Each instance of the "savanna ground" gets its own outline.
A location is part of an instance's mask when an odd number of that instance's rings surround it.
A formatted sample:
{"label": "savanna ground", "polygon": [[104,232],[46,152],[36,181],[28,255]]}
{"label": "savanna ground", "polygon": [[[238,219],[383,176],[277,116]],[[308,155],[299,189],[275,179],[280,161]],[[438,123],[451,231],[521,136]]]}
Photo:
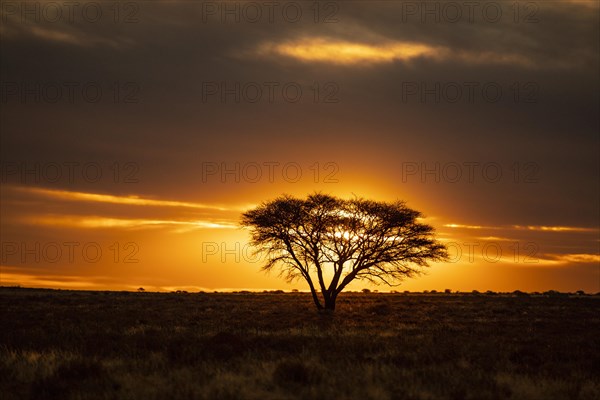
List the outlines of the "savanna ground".
{"label": "savanna ground", "polygon": [[335,315],[318,315],[307,293],[145,293],[66,291],[11,288],[0,288],[0,398],[5,399],[354,399],[600,399],[600,296],[533,296],[453,294],[416,294],[350,293],[340,296]]}

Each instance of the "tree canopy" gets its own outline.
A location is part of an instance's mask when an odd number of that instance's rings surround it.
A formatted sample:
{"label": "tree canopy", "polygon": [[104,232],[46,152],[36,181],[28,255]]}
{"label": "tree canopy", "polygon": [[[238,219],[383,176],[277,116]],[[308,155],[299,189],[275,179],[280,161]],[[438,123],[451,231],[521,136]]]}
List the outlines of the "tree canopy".
{"label": "tree canopy", "polygon": [[269,271],[279,267],[281,275],[289,282],[302,277],[308,283],[316,308],[334,310],[337,296],[355,279],[361,279],[377,284],[397,285],[404,278],[416,276],[432,261],[441,261],[447,258],[446,247],[435,239],[433,227],[420,222],[421,213],[409,208],[401,201],[390,203],[359,198],[343,199],[326,194],[316,193],[302,199],[286,195],[264,203],[243,214],[241,224],[251,230],[251,243],[267,260],[262,270]]}

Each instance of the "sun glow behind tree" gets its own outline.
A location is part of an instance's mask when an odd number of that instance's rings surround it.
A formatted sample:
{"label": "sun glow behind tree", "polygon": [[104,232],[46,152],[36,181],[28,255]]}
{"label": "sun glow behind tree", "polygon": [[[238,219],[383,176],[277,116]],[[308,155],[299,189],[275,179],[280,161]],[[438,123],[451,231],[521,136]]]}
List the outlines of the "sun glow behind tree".
{"label": "sun glow behind tree", "polygon": [[407,207],[403,202],[387,203],[357,198],[346,200],[327,195],[317,193],[308,196],[305,200],[287,196],[277,198],[243,214],[242,225],[251,229],[251,243],[257,247],[257,252],[265,254],[266,261],[263,270],[268,271],[279,267],[282,276],[289,282],[302,278],[307,282],[317,309],[335,310],[337,296],[354,280],[365,280],[373,284],[383,283],[390,286],[399,283],[402,279],[420,274],[430,261],[441,261],[447,259],[446,247],[435,239],[433,227],[416,221],[422,214]]}

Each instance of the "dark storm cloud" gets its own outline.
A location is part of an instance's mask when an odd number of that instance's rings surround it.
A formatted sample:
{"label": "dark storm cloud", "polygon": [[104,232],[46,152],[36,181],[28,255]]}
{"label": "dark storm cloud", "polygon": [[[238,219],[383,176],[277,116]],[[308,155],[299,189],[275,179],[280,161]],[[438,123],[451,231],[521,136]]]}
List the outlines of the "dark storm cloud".
{"label": "dark storm cloud", "polygon": [[[83,263],[43,264],[22,263],[18,254],[3,262],[3,282],[56,286],[123,287],[149,276],[163,286],[185,282],[224,288],[236,285],[222,268],[197,279],[199,240],[230,240],[241,209],[282,192],[305,193],[317,189],[347,196],[402,198],[429,216],[443,238],[461,244],[495,245],[504,251],[498,272],[531,287],[595,288],[591,282],[597,278],[599,177],[598,134],[598,2],[477,2],[472,16],[462,2],[349,1],[320,3],[315,23],[314,2],[280,2],[271,17],[266,7],[258,22],[249,22],[248,5],[265,3],[227,2],[237,16],[219,14],[224,2],[154,1],[117,3],[89,3],[102,6],[102,18],[94,22],[77,10],[72,21],[49,21],[46,14],[23,22],[19,2],[2,1],[0,30],[1,74],[0,133],[2,242],[18,243],[79,241],[99,243],[109,259],[113,243],[138,242],[140,264]],[[263,177],[258,183],[205,174],[207,161],[211,167],[249,163],[280,162],[274,182]],[[538,264],[513,264],[514,245],[535,245]],[[256,102],[232,92],[236,84],[260,86],[264,95]],[[281,165],[292,162],[302,166],[305,176],[296,184],[281,174]],[[301,86],[303,93],[296,103],[285,96],[281,88],[288,83]],[[335,184],[322,185],[325,161],[338,169]],[[501,88],[498,101],[490,101],[482,87]],[[462,17],[453,23],[450,3],[462,5]],[[489,165],[502,172],[497,181],[481,172]],[[495,266],[478,253],[478,260],[488,273]],[[298,4],[304,13],[297,23],[289,20]],[[462,178],[455,182],[446,173],[462,167]],[[319,185],[312,176],[315,161],[321,166]],[[458,87],[463,93],[456,102],[446,98]],[[495,5],[502,4],[502,17],[493,22]],[[267,96],[268,81],[275,86],[273,102]],[[49,100],[57,86],[62,90],[56,102]],[[42,8],[58,2],[32,2]],[[467,165],[477,166],[471,180]],[[421,14],[423,7],[434,7],[432,13]],[[473,100],[465,94],[474,85]],[[102,95],[90,100],[99,87]]]}
{"label": "dark storm cloud", "polygon": [[[88,103],[78,93],[73,105],[65,98],[56,103],[22,104],[12,99],[2,105],[2,160],[55,161],[134,161],[141,166],[140,183],[126,187],[100,183],[91,187],[81,181],[67,187],[95,192],[133,192],[164,197],[213,198],[223,187],[199,184],[203,161],[299,160],[307,156],[319,159],[328,154],[341,164],[358,160],[374,166],[400,190],[403,162],[499,162],[507,175],[513,162],[535,162],[540,168],[538,184],[526,186],[507,183],[463,185],[420,183],[414,185],[445,193],[450,202],[467,206],[471,210],[460,217],[500,222],[594,226],[598,219],[597,153],[598,63],[598,9],[573,2],[539,2],[533,20],[514,22],[512,2],[503,2],[503,19],[491,23],[476,11],[472,24],[464,18],[456,23],[421,21],[418,15],[406,15],[406,2],[340,2],[335,23],[314,23],[309,5],[302,2],[304,15],[298,23],[289,23],[277,13],[274,21],[222,23],[216,15],[208,15],[200,2],[140,2],[136,24],[119,21],[23,24],[16,15],[7,15],[2,30],[2,76],[4,82],[78,82],[99,82],[105,94],[99,103]],[[446,52],[440,57],[422,56],[345,65],[303,60],[279,54],[258,51],[266,44],[277,46],[319,38],[341,43],[378,47],[412,42]],[[217,95],[202,99],[206,83],[258,82],[300,82],[306,90],[300,103],[287,103],[279,93],[273,104],[266,101],[222,104]],[[496,104],[484,100],[479,89],[474,102],[436,103],[427,94],[423,103],[416,94],[403,101],[405,84],[425,84],[428,88],[457,83],[464,89],[464,82],[495,83],[503,89],[503,96]],[[337,104],[313,104],[308,88],[314,82],[334,82],[339,88]],[[122,95],[131,95],[138,103],[113,102],[115,81]],[[513,100],[515,85],[525,93],[519,102]],[[316,138],[327,144],[315,149]],[[450,206],[440,204],[436,213]],[[563,208],[575,202],[568,213]]]}

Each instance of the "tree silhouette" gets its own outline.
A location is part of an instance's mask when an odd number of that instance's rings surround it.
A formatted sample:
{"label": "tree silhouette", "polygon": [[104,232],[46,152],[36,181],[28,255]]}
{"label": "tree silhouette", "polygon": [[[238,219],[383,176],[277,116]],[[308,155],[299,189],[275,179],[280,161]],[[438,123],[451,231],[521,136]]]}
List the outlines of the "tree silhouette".
{"label": "tree silhouette", "polygon": [[[307,282],[317,309],[334,310],[337,296],[355,279],[361,279],[376,283],[383,283],[393,286],[404,278],[418,275],[429,261],[445,260],[447,256],[446,247],[433,238],[434,230],[431,226],[418,222],[421,213],[406,207],[404,202],[387,203],[357,198],[347,200],[315,192],[304,200],[285,195],[261,205],[243,214],[241,225],[251,230],[251,244],[256,247],[257,254],[266,255],[265,272],[280,266],[280,274],[289,282],[302,277]],[[317,291],[317,285],[320,290],[321,298]]]}

